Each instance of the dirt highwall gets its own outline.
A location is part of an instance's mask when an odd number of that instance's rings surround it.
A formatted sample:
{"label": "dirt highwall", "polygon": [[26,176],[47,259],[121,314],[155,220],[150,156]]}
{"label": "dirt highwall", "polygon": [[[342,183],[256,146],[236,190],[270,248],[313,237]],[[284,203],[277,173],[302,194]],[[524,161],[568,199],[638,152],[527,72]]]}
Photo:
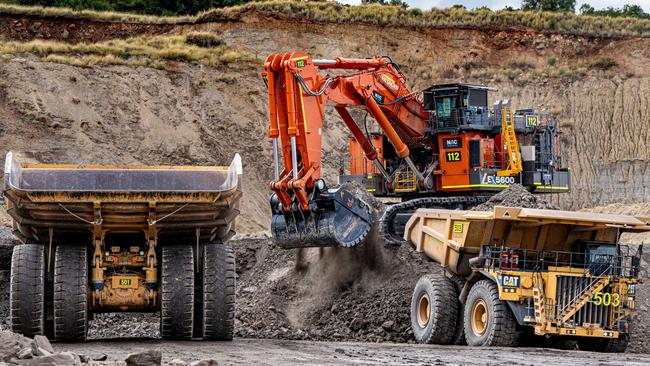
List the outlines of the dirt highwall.
{"label": "dirt highwall", "polygon": [[[270,145],[265,136],[267,125],[266,91],[259,74],[266,54],[304,50],[318,57],[363,57],[379,54],[390,55],[401,65],[415,90],[440,82],[458,81],[479,82],[497,88],[496,98],[513,98],[515,108],[532,107],[557,116],[562,122],[561,146],[565,165],[572,168],[573,192],[550,199],[564,208],[580,208],[619,202],[650,200],[650,39],[608,39],[544,34],[522,30],[504,31],[449,29],[378,28],[374,26],[297,23],[251,14],[240,21],[175,26],[161,33],[177,34],[199,29],[216,32],[233,48],[251,54],[254,60],[212,68],[194,64],[170,64],[167,70],[122,66],[77,67],[43,62],[34,55],[0,59],[0,150],[15,150],[26,160],[51,162],[175,164],[225,164],[237,151],[243,155],[245,196],[239,232],[253,232],[268,228],[267,190],[266,183],[271,177]],[[338,119],[328,112],[325,123],[324,150],[325,173],[333,183],[340,159],[346,156],[346,132]],[[83,40],[83,35],[68,36],[71,40]]]}

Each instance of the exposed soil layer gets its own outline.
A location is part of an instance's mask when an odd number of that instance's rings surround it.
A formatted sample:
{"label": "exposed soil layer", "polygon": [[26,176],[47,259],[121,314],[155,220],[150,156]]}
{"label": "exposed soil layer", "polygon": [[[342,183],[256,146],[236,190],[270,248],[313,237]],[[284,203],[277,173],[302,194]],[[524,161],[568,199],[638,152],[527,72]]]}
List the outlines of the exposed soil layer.
{"label": "exposed soil layer", "polygon": [[36,17],[0,14],[0,34],[7,39],[25,41],[37,39],[59,40],[65,42],[75,43],[82,42],[97,42],[112,39],[122,39],[141,36],[148,36],[162,34],[174,29],[175,25],[167,24],[147,24],[112,22],[86,21],[70,19],[61,19],[42,17]]}

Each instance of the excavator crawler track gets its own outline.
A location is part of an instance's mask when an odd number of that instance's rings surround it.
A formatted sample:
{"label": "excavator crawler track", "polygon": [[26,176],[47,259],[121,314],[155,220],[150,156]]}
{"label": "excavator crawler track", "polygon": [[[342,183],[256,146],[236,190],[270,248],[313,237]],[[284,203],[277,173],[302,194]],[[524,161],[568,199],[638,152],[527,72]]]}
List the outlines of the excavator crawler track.
{"label": "excavator crawler track", "polygon": [[429,197],[414,199],[403,202],[390,205],[385,211],[380,220],[379,225],[380,234],[383,239],[385,245],[389,246],[394,245],[400,245],[405,242],[403,237],[404,233],[404,227],[408,219],[415,210],[422,208],[466,209],[485,202],[491,197],[485,196],[454,196],[452,197]]}

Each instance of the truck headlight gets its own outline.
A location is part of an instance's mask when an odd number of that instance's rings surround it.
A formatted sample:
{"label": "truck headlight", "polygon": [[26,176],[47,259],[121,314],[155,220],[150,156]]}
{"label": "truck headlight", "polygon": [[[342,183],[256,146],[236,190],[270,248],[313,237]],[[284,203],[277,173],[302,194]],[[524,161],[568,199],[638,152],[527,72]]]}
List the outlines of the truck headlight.
{"label": "truck headlight", "polygon": [[627,294],[630,295],[634,296],[636,293],[636,284],[629,284],[628,287]]}

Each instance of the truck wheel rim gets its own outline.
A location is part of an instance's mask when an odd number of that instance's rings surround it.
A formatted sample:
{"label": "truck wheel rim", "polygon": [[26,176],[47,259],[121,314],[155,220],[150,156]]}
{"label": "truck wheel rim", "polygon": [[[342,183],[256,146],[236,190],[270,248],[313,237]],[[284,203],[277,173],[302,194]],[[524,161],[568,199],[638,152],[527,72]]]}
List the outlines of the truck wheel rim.
{"label": "truck wheel rim", "polygon": [[430,303],[429,298],[427,294],[423,294],[420,298],[418,302],[417,315],[417,319],[418,323],[421,328],[425,328],[429,322],[430,312]]}
{"label": "truck wheel rim", "polygon": [[472,321],[471,323],[473,332],[477,335],[482,335],[485,331],[487,327],[488,321],[488,313],[486,304],[483,300],[479,300],[474,303],[472,310]]}

